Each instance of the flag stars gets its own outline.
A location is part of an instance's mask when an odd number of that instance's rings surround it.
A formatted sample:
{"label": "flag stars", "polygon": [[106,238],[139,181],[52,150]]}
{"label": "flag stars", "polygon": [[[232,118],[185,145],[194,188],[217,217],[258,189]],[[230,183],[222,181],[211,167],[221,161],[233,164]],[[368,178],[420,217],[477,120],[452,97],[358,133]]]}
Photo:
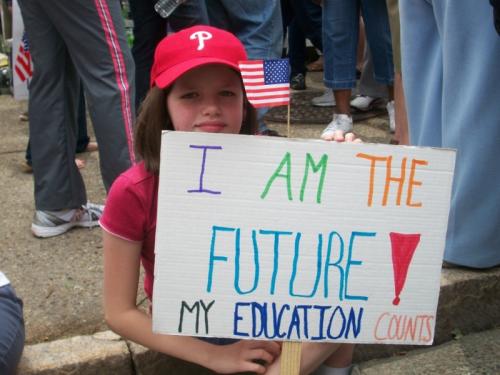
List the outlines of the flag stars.
{"label": "flag stars", "polygon": [[289,64],[287,59],[278,59],[276,60],[264,60],[264,78],[265,84],[289,83]]}

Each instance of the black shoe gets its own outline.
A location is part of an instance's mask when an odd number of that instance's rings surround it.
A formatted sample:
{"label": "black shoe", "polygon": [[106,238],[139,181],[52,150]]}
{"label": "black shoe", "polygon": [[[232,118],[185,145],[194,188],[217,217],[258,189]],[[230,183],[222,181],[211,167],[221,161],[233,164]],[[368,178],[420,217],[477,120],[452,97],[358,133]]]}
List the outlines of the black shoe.
{"label": "black shoe", "polygon": [[291,77],[290,84],[291,89],[296,90],[304,90],[306,89],[305,76],[304,74],[300,73],[297,74]]}

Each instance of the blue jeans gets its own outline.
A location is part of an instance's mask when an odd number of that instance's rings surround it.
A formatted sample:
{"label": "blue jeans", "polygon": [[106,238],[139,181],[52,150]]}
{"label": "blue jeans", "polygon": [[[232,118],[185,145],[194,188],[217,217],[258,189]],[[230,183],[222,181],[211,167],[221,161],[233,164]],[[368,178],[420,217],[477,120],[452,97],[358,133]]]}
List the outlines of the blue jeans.
{"label": "blue jeans", "polygon": [[18,298],[10,284],[0,287],[0,374],[14,374],[18,363],[21,357],[24,345],[25,333],[22,305],[22,301]]}
{"label": "blue jeans", "polygon": [[[231,32],[237,36],[244,45],[249,59],[272,59],[281,57],[283,41],[283,33],[280,0],[206,0],[207,9],[211,25]],[[264,115],[268,112],[268,108],[259,108],[257,112],[259,131],[265,131],[267,127],[263,120]]]}
{"label": "blue jeans", "polygon": [[500,265],[500,210],[497,190],[500,185],[500,169],[498,163],[500,136],[500,108],[497,103],[500,96],[500,71],[497,66],[500,59],[500,37],[496,34],[492,19],[492,9],[488,1],[424,0],[400,0],[402,62],[404,86],[410,127],[410,140],[412,145],[452,148],[457,150],[454,180],[444,257],[447,262],[470,267],[485,268]]}
{"label": "blue jeans", "polygon": [[356,66],[360,11],[364,20],[368,45],[372,54],[374,69],[374,77],[380,84],[393,85],[394,72],[390,29],[386,4],[385,0],[323,0],[323,37],[324,67],[324,82],[327,87],[335,89],[353,89],[356,85]]}
{"label": "blue jeans", "polygon": [[283,43],[282,38],[283,34],[281,16],[280,0],[206,0],[207,9],[211,25],[231,32],[237,36],[244,45],[249,59],[264,59],[277,58],[281,57]]}
{"label": "blue jeans", "polygon": [[188,1],[177,8],[171,16],[166,19],[162,18],[154,9],[154,4],[159,0],[129,0],[131,14],[134,24],[134,41],[132,49],[132,53],[136,67],[135,75],[136,81],[136,99],[135,104],[137,109],[149,90],[150,86],[150,72],[153,62],[154,52],[157,45],[166,35],[168,26],[174,31],[176,31],[199,24],[208,24],[208,17],[205,6],[204,0]]}

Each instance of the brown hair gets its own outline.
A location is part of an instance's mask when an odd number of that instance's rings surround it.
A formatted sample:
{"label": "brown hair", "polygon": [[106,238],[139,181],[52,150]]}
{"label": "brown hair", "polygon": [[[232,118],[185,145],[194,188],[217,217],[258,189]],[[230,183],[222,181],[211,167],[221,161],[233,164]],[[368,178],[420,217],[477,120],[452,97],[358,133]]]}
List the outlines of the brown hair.
{"label": "brown hair", "polygon": [[[175,130],[167,110],[166,100],[169,92],[169,88],[163,90],[154,86],[149,91],[146,97],[140,107],[138,116],[136,121],[135,142],[136,151],[139,157],[144,161],[146,169],[152,173],[158,173],[159,171],[161,140],[161,134],[162,130]],[[257,129],[257,118],[255,109],[250,104],[245,95],[244,100],[244,105],[246,109],[246,115],[240,130],[240,134],[254,135]]]}

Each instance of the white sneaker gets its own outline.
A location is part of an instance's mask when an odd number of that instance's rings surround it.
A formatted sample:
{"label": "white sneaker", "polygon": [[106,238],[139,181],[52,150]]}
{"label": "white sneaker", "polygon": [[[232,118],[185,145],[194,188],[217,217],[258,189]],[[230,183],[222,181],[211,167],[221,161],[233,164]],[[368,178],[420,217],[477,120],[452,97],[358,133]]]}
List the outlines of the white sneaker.
{"label": "white sneaker", "polygon": [[56,211],[46,211],[36,210],[31,228],[33,234],[37,237],[53,237],[64,233],[74,227],[93,227],[98,225],[98,222],[103,212],[104,206],[88,202],[87,204],[75,209]]}
{"label": "white sneaker", "polygon": [[358,95],[353,99],[351,100],[350,105],[352,107],[364,112],[372,109],[374,105],[377,100],[377,98],[369,96],[362,95]]}
{"label": "white sneaker", "polygon": [[389,101],[391,102],[388,102],[386,107],[388,112],[389,120],[390,133],[394,133],[396,128],[395,121],[395,116],[394,101]]}
{"label": "white sneaker", "polygon": [[334,114],[333,119],[327,126],[323,131],[320,137],[325,140],[333,140],[336,132],[340,130],[344,132],[344,134],[348,132],[353,132],[353,120],[350,115],[342,114]]}
{"label": "white sneaker", "polygon": [[324,93],[321,96],[315,97],[311,99],[311,103],[313,106],[322,107],[332,107],[336,105],[335,99],[334,97],[333,90],[331,89],[326,89]]}

